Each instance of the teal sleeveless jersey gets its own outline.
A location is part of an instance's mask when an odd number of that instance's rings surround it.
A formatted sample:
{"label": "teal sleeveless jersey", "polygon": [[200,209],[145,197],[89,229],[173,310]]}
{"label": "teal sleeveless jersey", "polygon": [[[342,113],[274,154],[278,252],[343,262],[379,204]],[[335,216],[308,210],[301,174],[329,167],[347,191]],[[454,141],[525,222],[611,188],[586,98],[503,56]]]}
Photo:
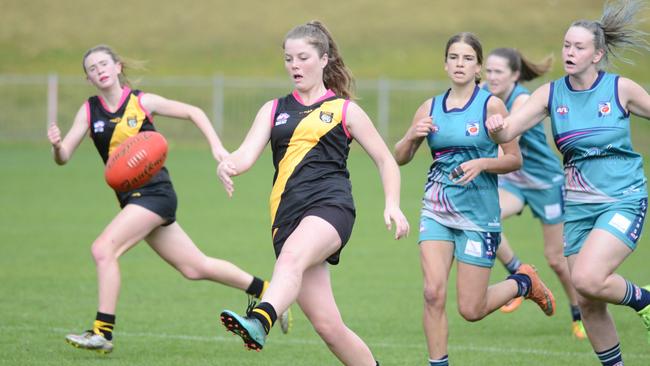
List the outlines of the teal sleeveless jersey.
{"label": "teal sleeveless jersey", "polygon": [[618,75],[600,72],[593,86],[587,90],[574,90],[570,85],[568,76],[550,83],[548,110],[551,117],[554,140],[563,157],[566,181],[566,202],[597,203],[615,202],[624,199],[637,199],[647,197],[646,178],[643,171],[641,155],[633,151],[630,136],[629,115],[622,106],[618,97]]}
{"label": "teal sleeveless jersey", "polygon": [[428,134],[427,141],[434,161],[429,170],[424,194],[422,214],[435,220],[445,226],[462,230],[500,232],[501,228],[498,195],[497,175],[483,172],[468,184],[464,186],[454,183],[450,177],[451,171],[464,162],[483,157],[493,158],[497,157],[498,146],[489,138],[485,125],[488,99],[492,96],[489,92],[476,87],[471,98],[463,108],[447,110],[446,101],[449,91],[433,98],[430,115],[438,128],[437,132]]}
{"label": "teal sleeveless jersey", "polygon": [[[522,134],[519,140],[519,145],[523,160],[522,168],[514,172],[499,176],[499,178],[522,189],[537,189],[535,190],[547,189],[560,186],[564,184],[564,176],[559,158],[553,153],[548,144],[544,128],[543,121],[539,121],[534,127]],[[530,94],[529,90],[517,83],[505,103],[508,111],[512,111],[512,106],[517,97],[523,94],[528,95]]]}

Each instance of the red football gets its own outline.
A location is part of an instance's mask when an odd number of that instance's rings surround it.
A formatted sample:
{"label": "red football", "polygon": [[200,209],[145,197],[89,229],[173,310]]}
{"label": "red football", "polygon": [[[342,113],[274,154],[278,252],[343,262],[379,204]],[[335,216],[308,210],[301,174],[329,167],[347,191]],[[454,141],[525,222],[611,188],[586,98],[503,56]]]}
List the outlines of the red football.
{"label": "red football", "polygon": [[137,134],[129,138],[117,147],[114,152],[110,155],[105,167],[105,178],[108,185],[117,191],[123,192],[139,188],[148,182],[163,166],[166,159],[167,151],[167,143],[164,137],[159,133],[152,131],[146,131]]}

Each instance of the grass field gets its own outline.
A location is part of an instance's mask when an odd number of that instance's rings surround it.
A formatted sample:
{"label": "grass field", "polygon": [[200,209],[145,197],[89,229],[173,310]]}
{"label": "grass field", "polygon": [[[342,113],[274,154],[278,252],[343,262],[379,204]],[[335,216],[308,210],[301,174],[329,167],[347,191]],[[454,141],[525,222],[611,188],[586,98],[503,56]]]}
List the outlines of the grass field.
{"label": "grass field", "polygon": [[[41,85],[1,84],[0,93],[0,163],[3,167],[0,191],[0,366],[13,365],[338,365],[296,306],[294,332],[286,337],[274,330],[263,353],[245,352],[239,339],[227,334],[217,319],[221,309],[243,310],[247,302],[242,292],[205,282],[187,282],[143,243],[122,257],[122,291],[117,314],[116,351],[107,357],[71,348],[62,341],[66,333],[90,328],[96,309],[96,277],[89,245],[119,209],[103,179],[100,158],[87,140],[66,167],[55,166],[45,141],[45,88]],[[445,40],[458,31],[474,31],[482,40],[485,52],[495,47],[514,46],[535,60],[552,52],[558,60],[564,32],[574,19],[599,17],[602,1],[580,0],[510,0],[401,1],[335,0],[324,2],[195,0],[184,3],[154,0],[95,2],[83,0],[2,0],[0,7],[0,75],[41,75],[53,73],[82,80],[81,57],[86,49],[101,42],[112,45],[124,56],[148,60],[148,71],[131,73],[146,83],[149,76],[186,78],[218,75],[266,78],[283,77],[280,42],[289,28],[312,19],[322,19],[331,29],[354,76],[364,79],[445,80],[442,61]],[[422,148],[414,162],[402,168],[402,206],[414,230],[409,238],[395,243],[382,224],[383,197],[378,175],[370,159],[355,145],[349,161],[358,216],[352,238],[343,254],[341,266],[332,267],[333,288],[345,321],[367,342],[382,365],[426,365],[426,348],[421,324],[422,282],[416,241],[421,194],[430,158]],[[160,118],[155,124],[170,140],[169,166],[179,197],[178,221],[207,254],[226,259],[264,278],[271,274],[274,258],[269,235],[268,200],[272,175],[270,154],[266,153],[249,173],[237,179],[235,197],[229,201],[215,176],[215,167],[199,134],[185,124]],[[450,358],[454,365],[598,365],[589,344],[571,339],[568,305],[560,285],[544,262],[540,225],[528,212],[505,222],[505,231],[521,258],[536,264],[558,299],[558,315],[548,318],[529,302],[512,315],[496,313],[477,323],[467,323],[457,314],[453,273],[449,293]],[[226,100],[224,141],[229,150],[238,146],[258,106],[270,97],[264,89],[228,95]],[[626,365],[650,365],[650,351],[641,321],[629,308],[610,307],[620,334]],[[401,137],[416,107],[434,92],[423,94],[416,92],[391,94],[390,143]],[[75,113],[92,89],[79,84],[60,85],[58,121],[66,131]],[[648,233],[640,239],[638,250],[620,268],[619,274],[641,284],[650,282]],[[209,89],[160,85],[150,88],[146,90],[195,104],[210,112]],[[647,54],[629,54],[637,66],[620,64],[612,70],[646,85],[650,84]],[[650,124],[635,118],[632,124],[634,146],[646,159],[650,157]],[[375,96],[361,93],[360,105],[373,117],[377,108]],[[506,272],[496,264],[491,282],[505,278]],[[558,61],[546,80],[560,76],[562,71]],[[641,28],[650,31],[648,22]]]}
{"label": "grass field", "polygon": [[[294,332],[286,337],[274,329],[263,353],[244,352],[241,342],[224,331],[217,318],[222,308],[243,309],[247,303],[242,292],[205,282],[187,282],[142,243],[121,258],[123,285],[117,314],[116,351],[107,357],[75,349],[63,343],[65,333],[89,328],[96,309],[96,285],[94,267],[88,247],[117,210],[115,200],[103,181],[100,160],[91,144],[86,140],[69,165],[60,168],[50,161],[49,149],[42,144],[0,143],[0,162],[4,168],[0,201],[0,238],[0,365],[329,365],[337,363],[295,305]],[[403,208],[415,230],[407,240],[394,242],[381,220],[382,202],[380,181],[371,160],[356,146],[351,153],[350,164],[358,218],[351,241],[344,252],[341,265],[332,268],[333,287],[345,321],[370,345],[382,365],[424,365],[427,356],[421,323],[422,287],[416,241],[417,221],[423,180],[430,159],[423,150],[414,162],[403,168]],[[269,154],[265,154],[248,174],[237,178],[235,198],[228,200],[216,178],[207,149],[172,142],[168,165],[180,198],[178,221],[206,253],[229,260],[259,275],[270,276],[274,257],[270,245],[267,201],[272,174]],[[496,313],[478,323],[467,323],[456,313],[455,286],[449,286],[450,357],[455,365],[593,365],[597,363],[587,342],[574,341],[570,335],[568,305],[560,286],[543,260],[540,227],[527,210],[522,216],[505,222],[506,230],[521,257],[536,264],[558,297],[558,314],[548,319],[530,302],[511,315]],[[639,318],[628,308],[612,307],[628,365],[648,365],[650,361],[645,332]],[[620,274],[642,283],[649,278],[646,258],[650,255],[648,235],[643,236],[638,249],[621,267]],[[502,279],[506,273],[498,264],[493,272],[493,282]]]}

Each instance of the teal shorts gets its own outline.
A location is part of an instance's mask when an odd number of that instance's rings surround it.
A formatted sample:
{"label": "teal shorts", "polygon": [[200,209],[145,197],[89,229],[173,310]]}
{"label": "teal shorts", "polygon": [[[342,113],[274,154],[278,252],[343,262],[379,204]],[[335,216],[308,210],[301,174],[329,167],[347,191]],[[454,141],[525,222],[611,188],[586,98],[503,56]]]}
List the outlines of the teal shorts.
{"label": "teal shorts", "polygon": [[564,255],[569,256],[578,253],[592,229],[602,229],[614,235],[632,250],[636,249],[637,243],[642,231],[647,208],[647,198],[634,199],[610,203],[566,203],[566,220],[564,224]]}
{"label": "teal shorts", "polygon": [[564,221],[564,186],[558,186],[543,190],[539,189],[526,189],[520,188],[500,178],[499,183],[499,189],[502,189],[514,195],[524,203],[530,207],[534,217],[539,218],[543,224],[550,225],[560,223]]}
{"label": "teal shorts", "polygon": [[496,256],[496,252],[501,239],[501,232],[485,232],[464,230],[451,228],[443,225],[431,218],[422,216],[420,223],[419,243],[430,240],[451,242],[454,246],[454,255],[458,261],[477,266],[491,268],[494,264]]}

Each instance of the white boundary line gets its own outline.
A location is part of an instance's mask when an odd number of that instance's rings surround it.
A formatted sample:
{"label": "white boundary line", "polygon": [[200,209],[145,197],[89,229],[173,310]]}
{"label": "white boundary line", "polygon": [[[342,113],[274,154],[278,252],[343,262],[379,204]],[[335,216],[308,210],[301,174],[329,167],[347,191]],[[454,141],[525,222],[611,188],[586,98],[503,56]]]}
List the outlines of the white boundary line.
{"label": "white boundary line", "polygon": [[[552,351],[540,349],[496,347],[488,347],[465,345],[449,345],[448,349],[453,350],[503,354],[517,354],[560,357],[568,358],[573,357],[577,357],[596,358],[594,352],[572,352]],[[125,332],[119,331],[119,337],[140,337],[189,341],[212,342],[225,342],[229,343],[240,342],[238,338],[234,337],[218,336],[199,336],[180,334],[154,333],[142,332]],[[291,345],[323,345],[323,342],[319,340],[305,340],[290,336],[288,337],[274,337],[272,343]],[[367,342],[373,348],[421,349],[425,349],[425,344],[404,344],[384,342]],[[0,331],[19,331],[24,330],[28,331],[43,330],[43,328],[28,326],[0,326]],[[650,354],[646,353],[625,352],[624,349],[623,355],[625,359],[633,359],[650,360]],[[49,332],[63,335],[69,333],[69,329],[57,328],[44,328]]]}

